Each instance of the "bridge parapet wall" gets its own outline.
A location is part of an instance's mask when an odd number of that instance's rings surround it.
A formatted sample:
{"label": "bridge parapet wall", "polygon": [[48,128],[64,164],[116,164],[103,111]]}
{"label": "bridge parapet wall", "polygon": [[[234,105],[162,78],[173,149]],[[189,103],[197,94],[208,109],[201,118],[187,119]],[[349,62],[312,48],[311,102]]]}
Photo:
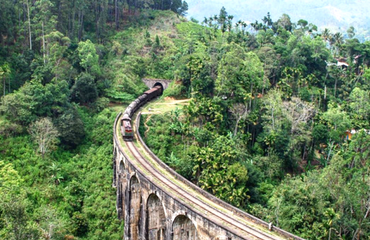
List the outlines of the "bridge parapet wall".
{"label": "bridge parapet wall", "polygon": [[[183,183],[188,187],[191,188],[200,193],[207,198],[213,200],[211,201],[233,212],[233,214],[237,215],[243,218],[247,218],[251,221],[255,223],[268,229],[271,227],[271,224],[264,221],[235,207],[231,205],[209,193],[203,189],[192,183],[188,180],[179,174],[167,165],[156,156],[150,149],[143,140],[139,132],[137,132],[138,139],[140,143],[156,162],[164,168],[169,172],[177,179]],[[305,240],[298,237],[284,230],[277,227],[273,227],[273,230],[281,235],[286,237],[290,239],[298,239]],[[138,113],[136,121],[136,129],[139,129],[141,113]]]}
{"label": "bridge parapet wall", "polygon": [[[121,114],[115,119],[113,139],[114,144],[113,155],[114,176],[115,181],[113,184],[117,190],[117,207],[118,217],[125,221],[124,236],[124,240],[158,240],[169,240],[184,239],[195,240],[202,239],[207,240],[226,239],[241,240],[245,238],[233,234],[229,229],[219,226],[201,213],[184,204],[181,199],[175,196],[170,196],[164,187],[157,184],[154,179],[149,179],[140,168],[136,168],[124,151],[121,145],[116,132],[118,120]],[[158,219],[150,220],[148,200],[153,193],[159,199],[162,206],[165,217],[164,224],[154,229],[149,228],[151,222],[162,222]],[[140,192],[139,198],[137,198],[136,191]]]}
{"label": "bridge parapet wall", "polygon": [[[144,170],[134,164],[126,154],[122,148],[120,140],[117,135],[117,125],[121,112],[116,118],[113,129],[113,140],[114,144],[113,155],[113,166],[114,170],[113,185],[117,190],[117,206],[118,218],[125,220],[124,235],[124,240],[169,240],[186,239],[191,240],[195,239],[214,240],[231,240],[248,239],[243,236],[237,235],[227,226],[220,226],[210,219],[204,212],[200,212],[190,205],[188,205],[178,196],[168,194],[165,186],[159,185],[157,180],[145,174]],[[233,215],[237,215],[247,219],[268,230],[269,224],[226,203],[193,184],[174,171],[161,161],[147,146],[143,141],[139,133],[137,134],[140,143],[157,163],[163,168],[167,170],[173,176],[188,187],[198,192],[216,204],[231,211]],[[274,227],[274,231],[287,238],[292,239],[302,239],[281,229]],[[140,120],[140,112],[136,121],[136,129],[138,129]]]}

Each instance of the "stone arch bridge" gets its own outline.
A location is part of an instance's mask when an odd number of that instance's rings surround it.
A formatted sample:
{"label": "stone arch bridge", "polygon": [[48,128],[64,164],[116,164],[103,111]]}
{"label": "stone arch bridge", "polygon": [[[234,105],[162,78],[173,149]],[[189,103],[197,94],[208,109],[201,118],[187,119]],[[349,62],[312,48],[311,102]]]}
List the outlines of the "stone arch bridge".
{"label": "stone arch bridge", "polygon": [[[113,140],[114,144],[113,155],[113,185],[117,191],[117,210],[119,219],[124,220],[123,239],[128,240],[219,240],[262,239],[302,239],[242,211],[228,204],[208,193],[191,183],[175,172],[154,155],[142,140],[140,135],[135,131],[135,141],[124,142],[120,132],[120,113],[116,118],[113,129]],[[134,130],[138,129],[140,115],[139,113],[135,121],[131,122]]]}

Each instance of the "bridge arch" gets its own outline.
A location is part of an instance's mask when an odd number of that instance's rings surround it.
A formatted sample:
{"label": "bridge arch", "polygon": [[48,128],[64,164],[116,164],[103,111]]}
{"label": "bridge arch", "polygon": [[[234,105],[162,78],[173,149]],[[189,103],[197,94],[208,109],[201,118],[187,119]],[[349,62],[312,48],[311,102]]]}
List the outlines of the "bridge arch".
{"label": "bridge arch", "polygon": [[213,239],[216,240],[229,240],[233,239],[230,237],[225,236],[227,235],[219,235],[221,236],[217,236],[217,237]]}
{"label": "bridge arch", "polygon": [[112,186],[115,187],[116,187],[117,181],[117,168],[116,164],[117,154],[117,150],[115,147],[113,150],[113,157],[112,161],[113,165],[113,181]]}
{"label": "bridge arch", "polygon": [[135,173],[130,179],[129,186],[129,210],[128,208],[129,214],[128,212],[129,219],[128,219],[130,228],[129,226],[128,238],[133,240],[137,240],[139,239],[141,226],[140,225],[140,216],[142,199],[141,194],[141,189],[139,180],[136,175]]}
{"label": "bridge arch", "polygon": [[125,169],[125,165],[122,158],[119,161],[119,165],[117,173],[118,177],[117,188],[117,206],[118,218],[120,219],[124,219],[125,217],[125,213],[124,209],[125,203],[125,194],[124,194],[126,187],[127,182],[126,178]]}
{"label": "bridge arch", "polygon": [[125,169],[125,165],[123,159],[121,159],[119,163],[119,173],[122,174],[124,173]]}
{"label": "bridge arch", "polygon": [[164,208],[163,203],[159,197],[154,193],[151,193],[148,198],[147,201],[147,205],[146,209],[147,213],[146,234],[146,239],[149,240],[163,240],[167,239],[166,222],[166,214]]}
{"label": "bridge arch", "polygon": [[194,240],[198,239],[198,235],[196,227],[192,221],[188,216],[184,215],[177,215],[174,220],[172,226],[172,228],[173,240]]}

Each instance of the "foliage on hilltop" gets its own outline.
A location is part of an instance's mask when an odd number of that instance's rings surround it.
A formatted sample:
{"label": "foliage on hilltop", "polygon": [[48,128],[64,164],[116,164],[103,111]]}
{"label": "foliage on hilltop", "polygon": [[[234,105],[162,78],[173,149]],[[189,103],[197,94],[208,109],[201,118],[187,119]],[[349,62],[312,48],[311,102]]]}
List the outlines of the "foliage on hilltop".
{"label": "foliage on hilltop", "polygon": [[370,23],[367,19],[367,13],[369,10],[369,5],[364,1],[331,0],[311,1],[303,1],[281,0],[277,1],[273,0],[258,1],[248,0],[235,0],[231,1],[215,0],[210,1],[200,0],[188,0],[189,7],[188,16],[198,19],[202,19],[206,16],[215,16],[223,5],[228,11],[234,15],[237,21],[241,20],[249,23],[261,20],[268,10],[274,16],[279,16],[285,13],[289,14],[294,23],[297,23],[301,18],[318,26],[319,32],[327,28],[333,31],[338,31],[345,35],[347,29],[353,25],[356,29],[356,37],[362,42],[370,39],[369,31]]}
{"label": "foliage on hilltop", "polygon": [[[275,22],[268,13],[261,23],[257,21],[249,25],[240,21],[234,24],[233,17],[222,8],[219,15],[204,19],[201,24],[193,22],[182,22],[176,26],[179,36],[185,40],[175,42],[181,65],[177,68],[174,76],[181,89],[179,96],[192,98],[188,106],[172,112],[171,117],[153,116],[146,123],[149,127],[146,137],[147,143],[165,162],[192,181],[222,199],[300,236],[312,239],[339,238],[362,238],[369,234],[369,169],[367,150],[369,146],[366,142],[369,126],[368,104],[369,92],[369,42],[360,43],[350,28],[348,38],[344,38],[340,33],[317,32],[317,27],[304,20],[294,24],[286,13]],[[357,132],[348,139],[351,130]]]}

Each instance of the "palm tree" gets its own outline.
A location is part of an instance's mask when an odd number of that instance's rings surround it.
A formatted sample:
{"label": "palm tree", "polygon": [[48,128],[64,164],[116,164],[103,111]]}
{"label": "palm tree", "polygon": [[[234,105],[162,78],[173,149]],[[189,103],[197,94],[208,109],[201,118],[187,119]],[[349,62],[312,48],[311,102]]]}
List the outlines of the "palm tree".
{"label": "palm tree", "polygon": [[204,19],[202,23],[204,23],[206,26],[208,24],[208,20],[205,16]]}
{"label": "palm tree", "polygon": [[239,21],[235,23],[235,27],[240,30],[240,29],[238,28],[243,26],[242,23],[243,23],[240,19]]}
{"label": "palm tree", "polygon": [[48,169],[50,169],[52,174],[51,177],[53,181],[56,185],[59,185],[60,181],[64,179],[59,173],[61,169],[58,165],[59,164],[52,163],[52,165],[48,167],[50,168]]}
{"label": "palm tree", "polygon": [[323,30],[321,37],[322,35],[322,37],[325,41],[329,41],[330,37],[331,39],[331,34],[329,29],[325,28],[324,31]]}
{"label": "palm tree", "polygon": [[234,16],[230,15],[226,18],[228,19],[227,24],[227,28],[229,32],[231,32],[232,24],[233,17]]}
{"label": "palm tree", "polygon": [[212,28],[213,20],[214,20],[213,17],[210,17],[208,23],[210,28],[211,26]]}
{"label": "palm tree", "polygon": [[344,41],[343,39],[343,35],[339,32],[338,32],[334,34],[332,38],[332,42],[335,49],[334,56],[335,58],[337,53],[339,56],[339,52],[340,48]]}
{"label": "palm tree", "polygon": [[343,44],[343,35],[339,32],[338,32],[333,35],[333,36],[335,44],[339,45]]}
{"label": "palm tree", "polygon": [[216,26],[218,21],[218,16],[216,15],[215,14],[213,18],[214,20],[215,22],[216,20]]}

